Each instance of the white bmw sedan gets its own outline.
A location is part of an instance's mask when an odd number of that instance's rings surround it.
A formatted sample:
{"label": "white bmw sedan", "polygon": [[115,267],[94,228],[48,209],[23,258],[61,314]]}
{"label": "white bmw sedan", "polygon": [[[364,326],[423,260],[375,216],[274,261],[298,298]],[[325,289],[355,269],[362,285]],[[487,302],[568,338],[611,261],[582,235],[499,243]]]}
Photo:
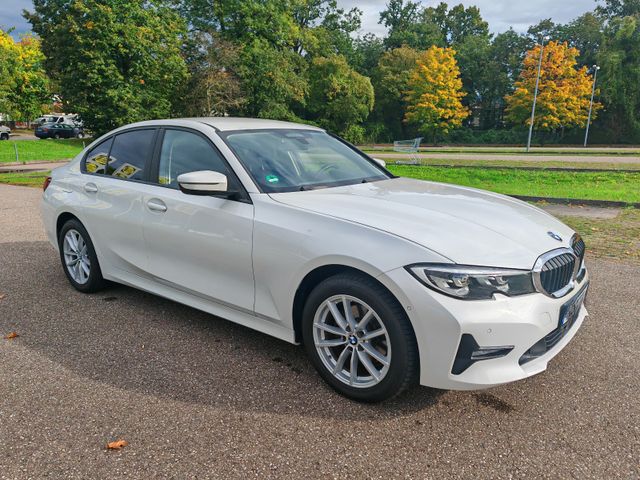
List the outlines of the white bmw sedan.
{"label": "white bmw sedan", "polygon": [[96,292],[109,280],[148,291],[288,341],[303,344],[318,373],[335,389],[350,398],[371,402],[387,399],[416,383],[444,389],[480,389],[522,379],[545,370],[549,361],[570,342],[588,313],[583,305],[588,286],[583,240],[567,226],[533,206],[505,196],[469,188],[395,177],[376,161],[340,139],[316,127],[276,121],[233,118],[200,118],[143,122],[119,128],[93,142],[68,165],[54,170],[45,187],[42,205],[44,223],[71,285],[82,292]]}

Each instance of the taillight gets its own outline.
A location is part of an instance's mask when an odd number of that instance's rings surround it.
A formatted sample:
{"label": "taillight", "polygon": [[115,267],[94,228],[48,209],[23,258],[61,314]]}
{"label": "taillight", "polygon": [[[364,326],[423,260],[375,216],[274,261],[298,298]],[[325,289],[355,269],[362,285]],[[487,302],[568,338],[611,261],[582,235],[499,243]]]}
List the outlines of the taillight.
{"label": "taillight", "polygon": [[52,178],[51,176],[47,176],[44,181],[43,186],[43,191],[45,191],[48,187],[50,184],[52,180]]}

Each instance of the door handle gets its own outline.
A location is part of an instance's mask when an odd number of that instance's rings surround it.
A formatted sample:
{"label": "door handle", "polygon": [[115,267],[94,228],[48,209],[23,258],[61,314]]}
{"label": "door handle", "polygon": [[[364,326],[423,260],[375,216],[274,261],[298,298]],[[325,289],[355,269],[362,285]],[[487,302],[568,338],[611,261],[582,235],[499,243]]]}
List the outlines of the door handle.
{"label": "door handle", "polygon": [[90,193],[94,193],[98,192],[98,188],[95,184],[90,182],[90,183],[85,184],[84,189],[86,192]]}
{"label": "door handle", "polygon": [[168,209],[167,208],[166,204],[162,201],[154,198],[147,201],[147,205],[149,209],[149,210],[159,212],[164,212]]}

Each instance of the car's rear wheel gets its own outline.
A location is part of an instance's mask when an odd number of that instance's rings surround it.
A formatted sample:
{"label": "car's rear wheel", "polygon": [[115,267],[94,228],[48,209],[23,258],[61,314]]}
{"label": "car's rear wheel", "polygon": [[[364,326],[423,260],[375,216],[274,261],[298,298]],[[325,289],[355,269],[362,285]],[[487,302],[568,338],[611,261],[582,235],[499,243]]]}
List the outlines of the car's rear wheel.
{"label": "car's rear wheel", "polygon": [[59,233],[58,242],[61,260],[66,276],[73,287],[82,292],[89,293],[97,291],[105,286],[105,281],[102,276],[94,246],[84,226],[77,219],[70,219],[63,226]]}
{"label": "car's rear wheel", "polygon": [[84,136],[83,132],[79,132],[76,134],[76,138],[80,139],[84,138]]}
{"label": "car's rear wheel", "polygon": [[0,140],[9,140],[9,134],[5,132],[5,133],[0,134]]}
{"label": "car's rear wheel", "polygon": [[418,377],[418,351],[414,332],[402,307],[391,293],[375,280],[364,275],[347,273],[334,276],[322,282],[309,295],[303,313],[303,338],[307,352],[317,370],[324,380],[341,394],[358,401],[377,402],[393,397],[416,382]]}

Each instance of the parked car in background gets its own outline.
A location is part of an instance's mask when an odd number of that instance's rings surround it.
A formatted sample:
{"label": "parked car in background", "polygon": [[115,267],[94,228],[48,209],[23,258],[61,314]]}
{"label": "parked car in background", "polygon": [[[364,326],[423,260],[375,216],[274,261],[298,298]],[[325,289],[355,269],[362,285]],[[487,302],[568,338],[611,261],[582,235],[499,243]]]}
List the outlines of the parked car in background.
{"label": "parked car in background", "polygon": [[35,136],[41,139],[52,138],[58,139],[63,138],[84,138],[84,133],[83,128],[63,123],[46,123],[35,128]]}
{"label": "parked car in background", "polygon": [[[290,342],[303,343],[317,372],[336,390],[355,400],[382,401],[417,383],[442,389],[480,389],[523,379],[542,372],[575,335],[588,313],[583,304],[590,280],[584,262],[585,245],[579,235],[551,215],[527,203],[498,194],[465,187],[396,177],[378,161],[318,127],[269,120],[226,117],[151,121],[124,126],[99,138],[68,164],[53,171],[44,185],[42,213],[49,239],[59,253],[62,266],[72,286],[82,292],[96,292],[109,280],[136,287],[230,320]],[[524,396],[532,383],[521,387]]]}
{"label": "parked car in background", "polygon": [[9,127],[4,126],[0,126],[0,140],[9,140],[10,136],[10,131]]}
{"label": "parked car in background", "polygon": [[56,115],[48,114],[37,118],[34,122],[36,126],[43,125],[48,123],[67,124],[71,125],[75,127],[83,127],[83,122],[77,114],[64,114]]}

